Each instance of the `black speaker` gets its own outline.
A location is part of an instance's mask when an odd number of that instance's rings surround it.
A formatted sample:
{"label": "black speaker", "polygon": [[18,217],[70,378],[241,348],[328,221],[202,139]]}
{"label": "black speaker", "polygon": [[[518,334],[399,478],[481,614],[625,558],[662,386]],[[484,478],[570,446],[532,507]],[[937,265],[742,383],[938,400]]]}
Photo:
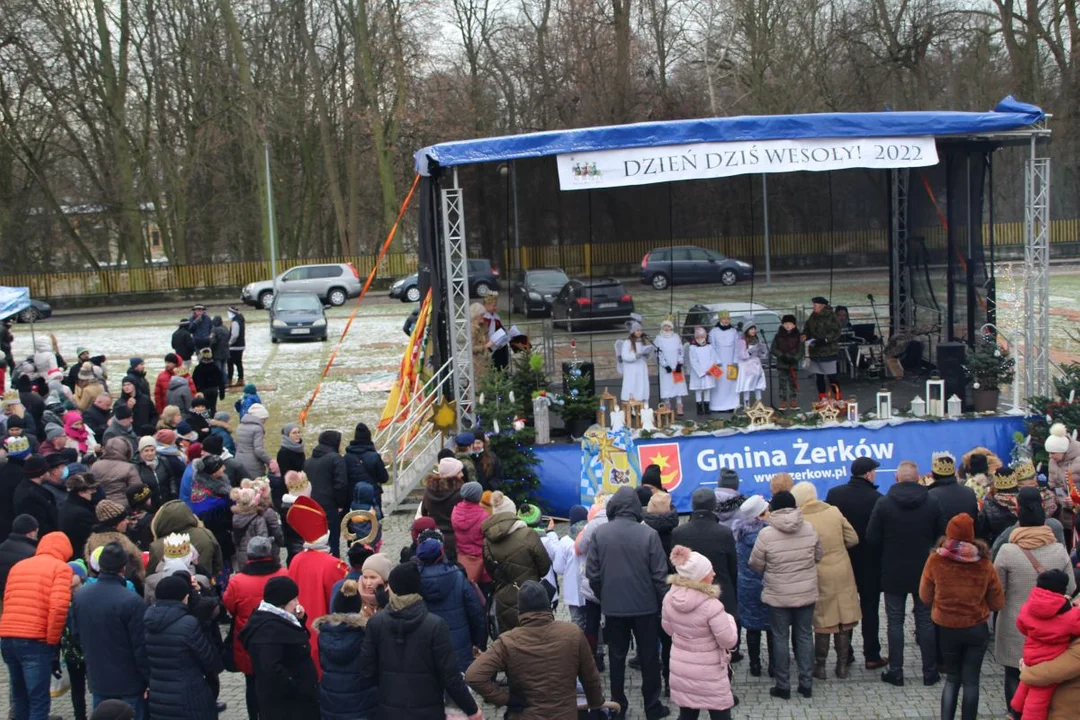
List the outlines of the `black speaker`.
{"label": "black speaker", "polygon": [[946,402],[954,394],[962,400],[965,408],[969,406],[965,396],[967,381],[964,370],[966,344],[962,342],[940,342],[936,348],[936,355],[938,374],[945,382],[945,398]]}

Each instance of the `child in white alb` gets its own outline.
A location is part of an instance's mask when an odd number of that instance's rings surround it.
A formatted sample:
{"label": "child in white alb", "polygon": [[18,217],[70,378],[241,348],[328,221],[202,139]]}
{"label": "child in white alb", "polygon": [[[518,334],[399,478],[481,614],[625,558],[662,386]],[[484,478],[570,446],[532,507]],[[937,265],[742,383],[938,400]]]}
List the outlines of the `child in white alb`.
{"label": "child in white alb", "polygon": [[698,326],[695,330],[694,340],[686,349],[688,357],[689,372],[687,378],[689,389],[694,391],[698,415],[702,417],[706,414],[709,402],[711,389],[715,387],[716,379],[709,371],[715,364],[715,355],[712,347],[708,341],[708,333],[704,327]]}

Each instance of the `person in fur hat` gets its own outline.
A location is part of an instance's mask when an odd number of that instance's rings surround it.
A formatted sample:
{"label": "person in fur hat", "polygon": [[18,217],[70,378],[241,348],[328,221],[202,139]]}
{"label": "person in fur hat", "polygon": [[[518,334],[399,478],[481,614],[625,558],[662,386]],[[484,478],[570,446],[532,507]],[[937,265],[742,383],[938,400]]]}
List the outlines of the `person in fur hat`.
{"label": "person in fur hat", "polygon": [[770,350],[771,355],[776,359],[780,410],[790,409],[799,410],[798,395],[797,371],[804,354],[804,346],[800,339],[796,317],[790,313],[782,317],[780,326],[774,335]]}
{"label": "person in fur hat", "polygon": [[125,534],[128,527],[129,513],[127,508],[106,498],[98,502],[95,508],[97,522],[92,533],[87,540],[84,551],[87,565],[94,550],[111,542],[117,542],[126,553],[127,561],[123,574],[141,593],[145,578],[145,569],[140,550]]}
{"label": "person in fur hat", "polygon": [[456,458],[443,458],[435,471],[429,474],[425,481],[425,490],[421,504],[421,515],[434,518],[444,538],[444,550],[448,559],[456,563],[457,551],[456,538],[451,517],[453,509],[461,500],[461,490],[464,480],[462,462]]}
{"label": "person in fur hat", "polygon": [[323,720],[350,720],[374,718],[378,707],[378,689],[361,678],[360,657],[368,617],[362,613],[362,602],[357,580],[344,580],[332,603],[331,613],[315,619],[311,624],[316,635],[322,675],[319,690],[319,706]]}
{"label": "person in fur hat", "polygon": [[730,710],[735,704],[728,673],[731,651],[736,646],[738,635],[735,619],[728,613],[720,599],[719,586],[713,584],[714,571],[707,557],[678,544],[670,553],[670,563],[676,570],[667,580],[671,588],[664,597],[661,617],[662,627],[672,638],[670,678],[671,698],[681,709],[680,718],[696,718],[701,710],[707,710],[711,720],[727,720],[731,718]]}
{"label": "person in fur hat", "polygon": [[1060,508],[1057,517],[1066,529],[1066,546],[1071,550],[1073,543],[1073,530],[1075,523],[1074,503],[1080,501],[1080,494],[1077,490],[1077,483],[1080,478],[1080,443],[1068,433],[1064,423],[1054,423],[1050,428],[1044,447],[1049,456],[1047,479],[1049,487],[1058,499]]}
{"label": "person in fur hat", "polygon": [[278,553],[285,542],[279,517],[271,505],[269,484],[263,477],[253,480],[244,478],[241,482],[241,487],[231,489],[229,496],[233,503],[231,510],[233,514],[232,519],[233,542],[236,550],[233,556],[233,568],[241,568],[247,563],[247,544],[254,537],[266,537],[272,540],[274,554]]}

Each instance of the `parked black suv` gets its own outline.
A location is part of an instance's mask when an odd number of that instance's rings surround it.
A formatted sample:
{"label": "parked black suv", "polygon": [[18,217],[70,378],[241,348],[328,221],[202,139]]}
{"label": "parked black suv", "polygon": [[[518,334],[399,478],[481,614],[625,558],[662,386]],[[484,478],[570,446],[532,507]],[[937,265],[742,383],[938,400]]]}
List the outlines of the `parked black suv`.
{"label": "parked black suv", "polygon": [[552,307],[552,318],[555,325],[561,325],[569,332],[587,325],[606,324],[615,324],[626,321],[634,311],[634,304],[631,296],[620,282],[614,278],[609,277],[587,280],[570,280],[555,298]]}
{"label": "parked black suv", "polygon": [[537,314],[545,316],[550,314],[554,298],[570,280],[562,268],[541,268],[531,270],[519,271],[516,282],[512,285],[511,296],[511,308],[516,313],[527,315]]}
{"label": "parked black suv", "polygon": [[733,285],[740,280],[750,280],[753,276],[753,268],[750,264],[727,257],[715,251],[693,246],[660,247],[647,253],[642,260],[640,279],[643,284],[651,285],[654,289],[661,290],[666,289],[670,284],[717,283],[727,286]]}

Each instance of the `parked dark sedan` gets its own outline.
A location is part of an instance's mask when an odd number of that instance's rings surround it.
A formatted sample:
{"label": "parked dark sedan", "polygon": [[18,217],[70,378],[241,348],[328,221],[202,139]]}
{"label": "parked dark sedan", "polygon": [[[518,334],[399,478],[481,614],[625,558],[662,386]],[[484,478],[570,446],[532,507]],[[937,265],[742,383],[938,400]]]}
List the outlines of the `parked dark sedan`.
{"label": "parked dark sedan", "polygon": [[271,342],[276,343],[284,339],[317,339],[321,341],[327,341],[327,322],[322,301],[313,293],[279,292],[275,297],[270,310]]}
{"label": "parked dark sedan", "polygon": [[552,315],[554,324],[561,325],[569,332],[587,325],[592,326],[600,324],[615,324],[626,321],[634,310],[634,304],[631,296],[620,282],[614,278],[609,277],[587,280],[570,280],[553,300]]}
{"label": "parked dark sedan", "polygon": [[545,316],[550,314],[554,298],[570,280],[561,268],[543,268],[520,272],[511,290],[511,306],[513,312],[528,316],[534,314]]}
{"label": "parked dark sedan", "polygon": [[[491,264],[489,260],[483,259],[468,259],[468,278],[471,298],[481,298],[499,289],[498,272]],[[418,281],[418,273],[414,273],[395,282],[390,288],[389,297],[395,299],[399,299],[403,302],[419,302],[421,298]]]}
{"label": "parked dark sedan", "polygon": [[730,286],[741,280],[750,280],[753,276],[753,268],[750,264],[727,257],[718,252],[693,246],[660,247],[647,253],[642,260],[640,278],[641,282],[659,290],[666,289],[670,284],[715,283]]}
{"label": "parked dark sedan", "polygon": [[30,306],[10,317],[19,323],[33,323],[51,317],[52,311],[51,306],[43,301],[35,299],[30,299]]}

